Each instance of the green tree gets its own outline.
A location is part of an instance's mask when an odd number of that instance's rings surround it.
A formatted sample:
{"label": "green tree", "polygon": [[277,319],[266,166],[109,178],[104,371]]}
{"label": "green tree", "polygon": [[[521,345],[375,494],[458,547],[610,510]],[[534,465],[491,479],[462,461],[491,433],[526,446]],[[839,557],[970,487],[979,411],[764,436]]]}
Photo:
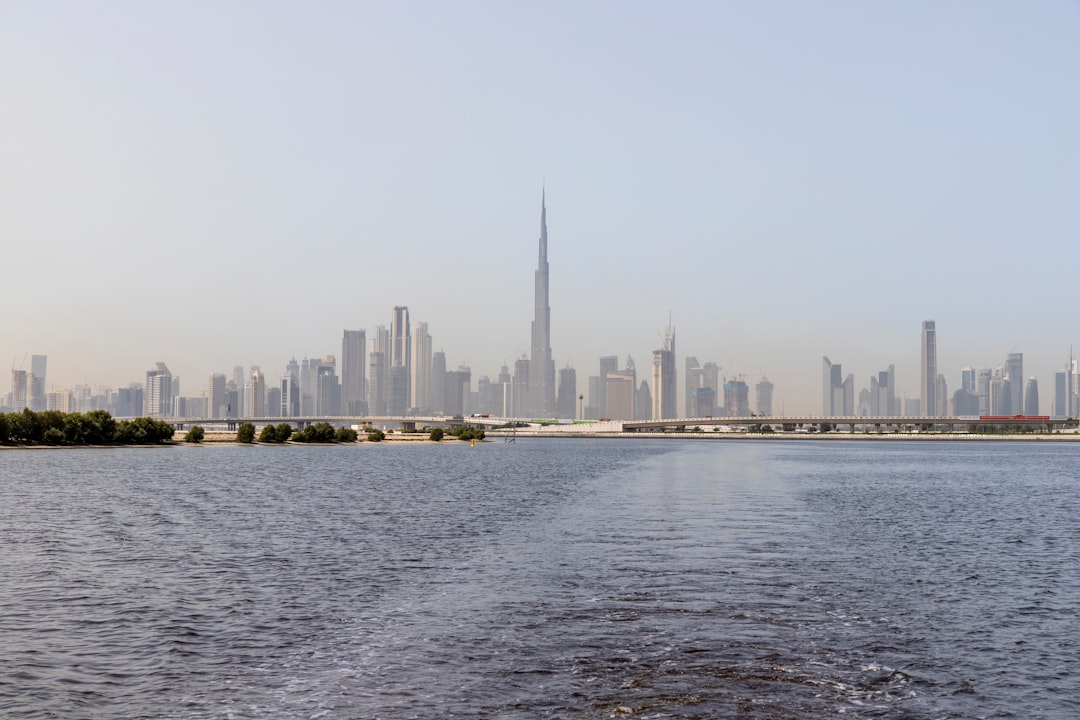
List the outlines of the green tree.
{"label": "green tree", "polygon": [[293,433],[293,429],[291,425],[287,423],[279,423],[276,427],[275,433],[278,441],[279,442],[283,443],[289,440]]}
{"label": "green tree", "polygon": [[8,418],[8,415],[4,413],[0,413],[0,443],[6,443],[10,441],[11,433],[11,424]]}
{"label": "green tree", "polygon": [[239,426],[237,433],[236,442],[248,444],[253,442],[255,438],[255,427],[253,423],[245,422]]}
{"label": "green tree", "polygon": [[356,442],[358,435],[356,431],[349,427],[339,427],[335,433],[335,440],[338,442],[351,443]]}
{"label": "green tree", "polygon": [[444,438],[445,432],[443,428],[439,427],[435,427],[430,430],[429,436],[429,440],[436,442],[440,442]]}
{"label": "green tree", "polygon": [[379,442],[385,440],[385,434],[382,430],[378,429],[372,428],[367,433],[366,439],[371,442]]}
{"label": "green tree", "polygon": [[204,428],[198,425],[193,425],[184,437],[184,441],[190,443],[201,443],[204,438],[205,433]]}
{"label": "green tree", "polygon": [[47,445],[64,445],[66,440],[64,432],[58,428],[54,427],[50,427],[43,433],[43,443]]}
{"label": "green tree", "polygon": [[85,440],[88,444],[112,444],[115,440],[117,422],[107,410],[93,410],[83,415],[83,421],[86,433]]}
{"label": "green tree", "polygon": [[264,426],[258,437],[258,441],[261,443],[276,443],[283,442],[278,438],[276,426],[269,424]]}

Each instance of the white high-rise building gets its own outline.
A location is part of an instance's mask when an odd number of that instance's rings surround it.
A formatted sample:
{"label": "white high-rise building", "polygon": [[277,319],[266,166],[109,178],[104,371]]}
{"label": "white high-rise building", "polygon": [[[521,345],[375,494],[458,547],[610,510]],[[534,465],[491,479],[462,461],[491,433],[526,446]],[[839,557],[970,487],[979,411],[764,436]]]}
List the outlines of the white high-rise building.
{"label": "white high-rise building", "polygon": [[154,370],[146,371],[146,384],[144,390],[144,414],[148,417],[157,418],[168,417],[172,415],[172,375],[165,363],[157,362]]}

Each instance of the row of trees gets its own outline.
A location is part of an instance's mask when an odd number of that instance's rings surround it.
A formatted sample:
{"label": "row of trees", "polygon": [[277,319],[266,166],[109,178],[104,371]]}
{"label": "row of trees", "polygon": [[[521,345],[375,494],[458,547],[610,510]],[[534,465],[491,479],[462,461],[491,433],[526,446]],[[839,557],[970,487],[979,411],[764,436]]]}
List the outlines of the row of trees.
{"label": "row of trees", "polygon": [[117,421],[106,410],[96,410],[85,413],[65,413],[55,410],[40,412],[24,409],[21,413],[0,413],[0,444],[64,446],[157,444],[171,442],[175,430],[169,423],[151,418],[140,418]]}
{"label": "row of trees", "polygon": [[[283,443],[287,441],[310,443],[356,442],[358,436],[356,431],[347,427],[336,428],[327,422],[319,422],[300,430],[294,430],[292,426],[287,423],[264,426],[258,436],[258,441],[262,443]],[[238,427],[236,442],[245,443],[254,443],[256,436],[254,423],[244,423]]]}

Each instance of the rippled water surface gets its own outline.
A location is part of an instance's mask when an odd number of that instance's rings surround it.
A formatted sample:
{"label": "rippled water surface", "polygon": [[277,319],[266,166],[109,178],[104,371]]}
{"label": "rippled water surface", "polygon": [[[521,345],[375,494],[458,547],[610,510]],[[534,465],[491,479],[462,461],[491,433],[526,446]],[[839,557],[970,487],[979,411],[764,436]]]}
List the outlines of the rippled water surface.
{"label": "rippled water surface", "polygon": [[1076,448],[1072,444],[519,440],[516,444],[318,447],[180,447],[156,449],[0,451],[0,717],[6,718],[836,718],[1080,718],[1080,538]]}

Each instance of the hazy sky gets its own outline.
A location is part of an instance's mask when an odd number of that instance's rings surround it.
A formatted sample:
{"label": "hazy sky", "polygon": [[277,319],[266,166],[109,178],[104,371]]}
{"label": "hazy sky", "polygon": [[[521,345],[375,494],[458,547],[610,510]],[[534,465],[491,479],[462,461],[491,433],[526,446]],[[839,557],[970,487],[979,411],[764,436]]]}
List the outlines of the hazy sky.
{"label": "hazy sky", "polygon": [[0,234],[4,306],[0,358],[49,355],[49,386],[127,385],[160,360],[182,377],[182,394],[199,395],[209,374],[258,363],[274,379],[291,357],[340,355],[342,330],[388,325],[393,305],[409,305],[413,322],[424,321],[451,366],[470,364],[474,379],[529,351],[541,187],[547,187],[553,352],[558,367],[573,363],[582,390],[602,354],[632,355],[645,378],[670,312],[677,330],[678,365],[690,353],[754,384],[762,370],[776,384],[776,411],[820,411],[822,354],[856,374],[856,388],[893,362],[900,390],[917,397],[921,320],[937,320],[941,367],[954,391],[963,365],[998,366],[1010,350],[1024,352],[1026,373],[1039,375],[1043,412],[1050,412],[1054,372],[1080,334],[1076,325],[1080,214],[1080,2],[1066,2],[465,2],[9,2],[0,3]]}

